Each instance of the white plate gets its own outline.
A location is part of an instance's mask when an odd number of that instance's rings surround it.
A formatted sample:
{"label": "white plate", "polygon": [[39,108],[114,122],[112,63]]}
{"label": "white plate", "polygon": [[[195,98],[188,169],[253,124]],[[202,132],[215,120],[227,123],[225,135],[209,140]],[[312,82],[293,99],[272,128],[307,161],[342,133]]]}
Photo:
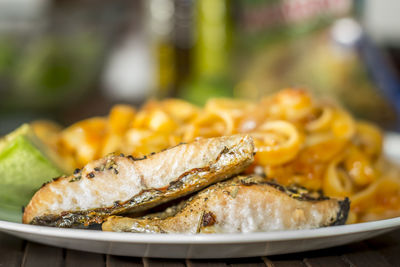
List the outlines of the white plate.
{"label": "white plate", "polygon": [[[273,255],[326,248],[345,244],[373,237],[400,227],[400,217],[391,219],[372,222],[307,230],[285,231],[243,234],[198,234],[194,235],[174,234],[145,234],[104,232],[92,230],[65,229],[28,225],[0,220],[0,231],[8,233],[35,242],[67,248],[93,252],[127,256],[174,258],[230,258]],[[395,134],[388,134],[385,143],[385,150],[389,157],[396,160],[400,160],[400,136]]]}
{"label": "white plate", "polygon": [[272,255],[326,248],[366,239],[392,230],[400,226],[400,218],[357,224],[331,227],[308,230],[284,231],[262,233],[240,234],[200,234],[194,235],[172,234],[146,234],[103,232],[92,230],[62,229],[0,221],[0,230],[5,232],[28,240],[51,245],[73,249],[101,253],[128,256],[174,258],[230,258]]}

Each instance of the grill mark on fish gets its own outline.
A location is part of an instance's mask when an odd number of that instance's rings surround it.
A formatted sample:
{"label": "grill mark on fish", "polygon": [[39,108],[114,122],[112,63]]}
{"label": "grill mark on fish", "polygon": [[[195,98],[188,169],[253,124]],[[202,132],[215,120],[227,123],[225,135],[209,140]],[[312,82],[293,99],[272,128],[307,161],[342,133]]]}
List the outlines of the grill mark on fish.
{"label": "grill mark on fish", "polygon": [[[212,171],[209,165],[205,167],[199,168],[195,168],[186,172],[179,176],[177,180],[170,183],[169,186],[167,186],[166,190],[170,189],[174,190],[175,189],[179,189],[182,185],[183,181],[181,181],[188,178],[186,177],[198,176],[199,173]],[[211,163],[214,164],[216,163]],[[215,162],[217,162],[216,160]]]}
{"label": "grill mark on fish", "polygon": [[[24,212],[24,223],[61,227],[80,227],[101,222],[111,215],[142,211],[175,198],[180,197],[201,189],[208,185],[230,177],[244,170],[253,160],[253,152],[254,146],[250,136],[238,136],[204,139],[191,144],[182,144],[147,158],[150,162],[156,157],[161,161],[158,155],[166,153],[162,160],[164,166],[170,166],[166,163],[170,160],[175,164],[180,164],[181,162],[171,158],[171,154],[182,158],[183,166],[190,166],[189,162],[201,160],[205,165],[189,169],[177,174],[163,187],[155,187],[151,185],[152,181],[149,173],[156,172],[156,170],[148,170],[143,167],[147,164],[136,165],[135,161],[131,161],[130,156],[126,157],[129,161],[123,162],[124,157],[113,155],[105,159],[94,162],[82,169],[78,176],[67,177],[72,184],[85,182],[92,171],[96,171],[95,179],[90,179],[91,186],[105,174],[112,183],[117,174],[114,170],[128,163],[134,165],[130,167],[137,177],[137,183],[142,189],[130,198],[125,200],[119,197],[109,205],[103,205],[99,202],[99,207],[86,209],[72,209],[64,210],[60,213],[49,211],[40,206],[41,198],[35,195],[28,207],[28,212]],[[184,158],[187,151],[191,152],[190,157],[198,157],[188,159]],[[53,189],[53,185],[51,183],[41,190]],[[193,148],[203,149],[202,153],[194,153]],[[217,151],[215,146],[227,143]],[[33,210],[41,208],[45,212],[36,211],[36,217]],[[214,149],[210,156],[205,149]],[[228,157],[222,158],[225,153],[233,153]],[[54,201],[64,201],[58,199],[54,196]],[[171,168],[170,172],[174,173],[175,169]],[[114,204],[118,199],[118,205]],[[142,171],[146,170],[146,174]]]}
{"label": "grill mark on fish", "polygon": [[350,209],[350,201],[348,197],[347,197],[343,200],[339,201],[339,209],[336,216],[336,220],[335,220],[328,226],[332,226],[341,225],[345,224],[348,216],[348,212]]}
{"label": "grill mark on fish", "polygon": [[264,183],[269,185],[279,190],[280,191],[285,193],[293,198],[300,200],[307,201],[315,201],[326,200],[330,198],[326,196],[325,196],[322,191],[315,191],[309,190],[304,187],[296,185],[285,186],[281,185],[274,181],[266,181],[262,183]]}
{"label": "grill mark on fish", "polygon": [[140,184],[142,187],[143,188],[147,188],[146,181],[145,183],[144,175],[141,173],[138,174],[140,180]]}
{"label": "grill mark on fish", "polygon": [[211,212],[205,212],[202,217],[202,227],[212,226],[213,225],[216,223],[216,216]]}
{"label": "grill mark on fish", "polygon": [[74,177],[70,180],[69,181],[70,183],[73,182],[79,181],[81,179],[81,175],[79,175]]}

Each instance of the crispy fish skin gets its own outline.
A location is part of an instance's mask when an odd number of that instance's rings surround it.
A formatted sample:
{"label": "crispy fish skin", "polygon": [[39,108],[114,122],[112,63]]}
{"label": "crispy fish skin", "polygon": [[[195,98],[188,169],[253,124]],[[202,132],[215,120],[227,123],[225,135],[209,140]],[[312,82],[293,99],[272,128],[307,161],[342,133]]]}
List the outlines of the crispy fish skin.
{"label": "crispy fish skin", "polygon": [[254,146],[252,138],[247,135],[236,135],[215,138],[201,139],[189,144],[182,144],[139,160],[128,157],[112,155],[88,164],[80,171],[69,177],[61,177],[43,186],[34,196],[26,208],[23,217],[23,223],[61,227],[76,227],[87,226],[93,223],[100,223],[107,217],[114,214],[120,214],[144,210],[165,202],[199,190],[213,183],[223,180],[241,172],[253,162]]}
{"label": "crispy fish skin", "polygon": [[347,218],[349,207],[349,199],[331,199],[324,197],[314,198],[307,194],[294,192],[283,187],[269,182],[258,176],[239,176],[224,182],[213,185],[197,194],[187,201],[184,207],[173,216],[164,219],[156,218],[133,218],[114,216],[109,217],[102,225],[102,230],[107,231],[149,233],[230,233],[304,229],[308,229],[334,225],[344,224]]}

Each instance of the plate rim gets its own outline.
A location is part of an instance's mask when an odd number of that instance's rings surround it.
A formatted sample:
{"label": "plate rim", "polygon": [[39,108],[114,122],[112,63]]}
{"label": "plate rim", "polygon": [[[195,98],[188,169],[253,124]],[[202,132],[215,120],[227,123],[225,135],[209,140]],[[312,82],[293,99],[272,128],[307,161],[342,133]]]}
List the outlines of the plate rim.
{"label": "plate rim", "polygon": [[58,228],[52,227],[31,225],[0,220],[0,231],[8,233],[19,233],[30,234],[36,236],[44,236],[56,238],[77,239],[92,241],[145,244],[238,244],[281,241],[287,241],[301,239],[308,239],[321,238],[381,230],[388,230],[400,228],[400,217],[376,221],[345,225],[324,227],[313,229],[276,231],[266,232],[242,233],[206,234],[160,234],[138,233],[116,232],[105,232],[97,230]]}

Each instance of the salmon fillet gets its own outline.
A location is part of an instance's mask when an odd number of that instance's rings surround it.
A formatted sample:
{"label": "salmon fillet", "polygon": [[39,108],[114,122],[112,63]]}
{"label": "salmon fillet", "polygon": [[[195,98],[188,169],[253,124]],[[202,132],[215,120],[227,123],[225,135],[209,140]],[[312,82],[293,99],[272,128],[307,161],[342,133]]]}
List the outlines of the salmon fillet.
{"label": "salmon fillet", "polygon": [[265,178],[258,176],[239,176],[224,182],[213,185],[197,194],[185,202],[182,209],[172,216],[165,218],[159,218],[152,216],[148,218],[133,218],[114,216],[109,217],[102,225],[102,230],[107,231],[150,233],[231,233],[305,229],[344,224],[347,218],[349,207],[349,199],[331,199],[321,196],[314,196],[303,188],[288,188],[269,182]]}
{"label": "salmon fillet", "polygon": [[253,162],[254,145],[251,137],[247,135],[236,135],[224,137],[201,139],[189,144],[183,144],[141,159],[135,159],[129,156],[117,155],[111,155],[88,164],[81,170],[76,171],[72,176],[58,178],[43,186],[33,197],[25,209],[23,216],[23,223],[61,227],[80,227],[101,222],[110,215],[135,212],[148,209],[165,202],[199,190],[213,183],[223,180],[241,172]]}

